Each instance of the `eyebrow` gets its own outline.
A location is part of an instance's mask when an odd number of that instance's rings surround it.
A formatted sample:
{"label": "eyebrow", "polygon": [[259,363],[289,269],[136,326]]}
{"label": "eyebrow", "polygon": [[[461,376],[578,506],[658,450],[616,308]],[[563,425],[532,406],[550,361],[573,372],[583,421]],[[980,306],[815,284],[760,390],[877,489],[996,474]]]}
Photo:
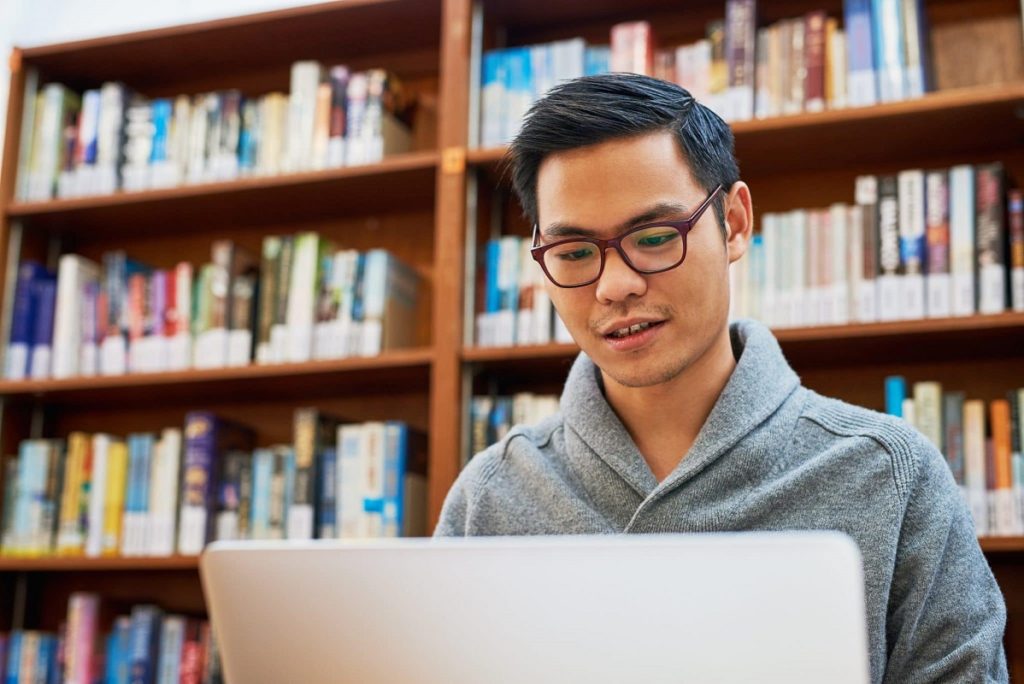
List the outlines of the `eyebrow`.
{"label": "eyebrow", "polygon": [[[648,223],[675,216],[688,215],[688,208],[682,204],[670,202],[661,202],[621,223],[617,227],[616,233],[620,233],[640,224]],[[583,228],[560,222],[555,222],[542,229],[542,235],[548,239],[559,239],[569,237],[578,237],[595,238],[599,236],[599,231]]]}

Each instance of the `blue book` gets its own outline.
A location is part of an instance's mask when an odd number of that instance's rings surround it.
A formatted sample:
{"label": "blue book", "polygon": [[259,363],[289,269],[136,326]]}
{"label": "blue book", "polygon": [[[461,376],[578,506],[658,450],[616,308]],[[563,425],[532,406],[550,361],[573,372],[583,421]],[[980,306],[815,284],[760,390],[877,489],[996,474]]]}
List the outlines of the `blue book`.
{"label": "blue book", "polygon": [[250,529],[252,540],[269,539],[270,498],[271,494],[271,485],[274,463],[274,453],[268,449],[256,449],[253,454],[253,476]]}
{"label": "blue book", "polygon": [[166,161],[168,157],[168,151],[169,133],[173,112],[172,102],[168,99],[156,99],[151,104],[153,132],[150,163]]}
{"label": "blue book", "polygon": [[112,641],[108,643],[108,652],[107,673],[105,684],[129,684],[131,661],[131,644],[132,622],[129,616],[119,616],[115,619],[110,637]]}
{"label": "blue book", "polygon": [[505,117],[505,74],[507,67],[505,56],[505,50],[492,50],[484,53],[482,61],[481,104],[481,124],[480,145],[485,146],[495,146],[502,142],[502,128]]}
{"label": "blue book", "polygon": [[904,27],[902,12],[902,0],[872,0],[872,17],[874,60],[879,80],[879,96],[882,103],[904,99],[905,62]]}
{"label": "blue book", "polygon": [[904,376],[888,376],[885,380],[885,405],[887,414],[899,417],[903,417],[903,401],[907,398],[906,389],[906,382]]}
{"label": "blue book", "polygon": [[5,684],[18,684],[21,660],[21,651],[22,633],[20,630],[11,632],[9,639],[7,658],[5,672]]}
{"label": "blue book", "polygon": [[610,46],[603,45],[601,46],[587,46],[584,55],[584,76],[590,76],[604,74],[609,72],[610,68],[610,58],[611,50]]}
{"label": "blue book", "polygon": [[142,605],[133,607],[131,618],[130,651],[130,663],[129,684],[155,684],[155,679],[161,620],[161,610],[155,606]]}
{"label": "blue book", "polygon": [[57,663],[58,647],[58,638],[52,634],[41,634],[39,638],[35,681],[60,684],[60,668]]}
{"label": "blue book", "polygon": [[383,537],[402,537],[405,521],[405,478],[409,440],[408,425],[399,421],[387,421],[385,425],[385,440],[384,491],[382,511]]}
{"label": "blue book", "polygon": [[360,252],[357,259],[356,272],[354,280],[352,308],[352,320],[358,322],[363,321],[365,313],[364,296],[365,287],[364,285],[366,270],[366,252]]}
{"label": "blue book", "polygon": [[501,244],[499,239],[492,239],[488,241],[486,249],[486,272],[485,299],[485,311],[488,313],[493,313],[498,311],[500,307],[500,293],[498,287],[498,273],[501,248]]}
{"label": "blue book", "polygon": [[337,505],[337,450],[333,447],[327,447],[322,450],[319,456],[320,462],[319,470],[320,476],[318,485],[320,489],[319,502],[319,528],[317,538],[333,539],[338,537],[336,503]]}
{"label": "blue book", "polygon": [[847,33],[848,87],[848,101],[851,106],[865,106],[875,104],[878,99],[878,82],[876,69],[872,19],[871,0],[845,0],[844,5],[845,24]]}
{"label": "blue book", "polygon": [[[239,169],[250,171],[256,167],[258,150],[258,133],[257,129],[258,109],[258,102],[254,100],[245,100],[241,109],[241,128],[239,136]],[[339,97],[338,92],[331,90],[335,98]],[[344,91],[339,95],[344,103]]]}
{"label": "blue book", "polygon": [[11,324],[11,329],[6,359],[5,377],[9,379],[22,379],[28,376],[29,366],[29,359],[35,326],[36,303],[32,297],[33,284],[36,280],[46,277],[47,271],[42,265],[34,261],[25,261],[19,266]]}
{"label": "blue book", "polygon": [[519,131],[523,119],[533,101],[535,88],[532,70],[532,61],[529,47],[510,48],[504,52],[507,65],[505,73],[504,112],[504,118],[502,124],[502,137],[500,142],[510,142]]}
{"label": "blue book", "polygon": [[101,92],[97,90],[86,90],[82,98],[82,118],[84,130],[78,133],[83,146],[83,154],[82,159],[85,165],[94,166],[97,160],[99,120],[101,109]]}
{"label": "blue book", "polygon": [[52,358],[52,347],[57,285],[56,278],[48,274],[32,282],[32,305],[35,311],[34,329],[28,371],[33,378],[46,378],[50,377]]}

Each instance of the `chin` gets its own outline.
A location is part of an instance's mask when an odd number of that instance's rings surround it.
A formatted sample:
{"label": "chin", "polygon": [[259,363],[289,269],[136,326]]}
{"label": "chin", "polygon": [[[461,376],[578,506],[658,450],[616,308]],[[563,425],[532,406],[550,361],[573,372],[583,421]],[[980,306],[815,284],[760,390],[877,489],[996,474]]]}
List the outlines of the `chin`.
{"label": "chin", "polygon": [[683,357],[661,360],[650,358],[618,359],[614,362],[604,359],[599,360],[591,357],[606,376],[621,386],[632,388],[642,388],[655,386],[672,381],[684,372],[690,365],[690,359]]}

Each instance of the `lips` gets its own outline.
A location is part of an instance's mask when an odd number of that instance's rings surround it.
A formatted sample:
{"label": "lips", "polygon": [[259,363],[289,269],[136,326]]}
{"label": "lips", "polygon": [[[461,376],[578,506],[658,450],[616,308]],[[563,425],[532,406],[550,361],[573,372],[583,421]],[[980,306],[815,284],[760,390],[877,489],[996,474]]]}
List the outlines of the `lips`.
{"label": "lips", "polygon": [[633,319],[623,319],[603,327],[602,331],[602,335],[607,338],[620,339],[637,334],[652,327],[662,324],[665,321],[654,319],[643,319],[635,318]]}

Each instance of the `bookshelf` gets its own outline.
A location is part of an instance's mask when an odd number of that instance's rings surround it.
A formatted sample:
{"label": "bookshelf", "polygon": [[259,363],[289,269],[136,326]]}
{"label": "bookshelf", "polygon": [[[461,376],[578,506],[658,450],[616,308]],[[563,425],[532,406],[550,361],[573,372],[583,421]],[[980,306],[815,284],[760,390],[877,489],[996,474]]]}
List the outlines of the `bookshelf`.
{"label": "bookshelf", "polygon": [[[16,254],[41,258],[69,249],[94,259],[115,246],[162,267],[180,259],[198,263],[207,257],[213,237],[229,238],[256,252],[264,235],[314,230],[355,249],[388,248],[425,278],[427,304],[417,325],[418,345],[378,356],[289,364],[39,381],[0,381],[0,447],[12,454],[21,439],[79,430],[124,433],[180,425],[186,410],[203,407],[256,427],[260,444],[290,439],[292,410],[310,404],[352,420],[401,419],[429,434],[429,520],[435,521],[466,449],[468,400],[475,391],[559,391],[576,349],[574,344],[484,348],[473,344],[473,316],[479,308],[481,246],[494,234],[529,235],[500,166],[504,148],[469,145],[478,90],[469,73],[477,49],[523,45],[578,36],[605,43],[611,26],[623,20],[649,19],[666,45],[696,40],[725,3],[699,0],[682,11],[675,0],[565,0],[340,0],[317,5],[14,52],[0,187],[0,264],[6,264],[0,298],[11,299],[10,270]],[[69,199],[16,202],[14,189],[27,69],[80,90],[115,78],[151,96],[234,87],[251,94],[287,88],[289,65],[300,58],[350,64],[354,69],[381,66],[397,73],[423,106],[414,128],[414,150],[368,165]],[[757,214],[852,200],[853,180],[858,174],[1001,160],[1011,176],[1024,180],[1021,117],[1024,81],[935,92],[915,100],[733,123],[741,173],[751,186]],[[780,344],[807,386],[824,393],[879,409],[883,400],[882,377],[898,371],[912,380],[938,379],[992,400],[1024,376],[1024,313],[778,330]],[[94,590],[119,602],[155,600],[170,610],[203,611],[196,558],[0,558],[0,631],[25,624],[55,628],[71,590]],[[1024,537],[983,538],[982,546],[1005,592],[1010,619],[1006,643],[1013,673],[1024,669]],[[971,20],[973,15],[1021,17],[1017,0],[925,0],[928,15],[939,25]],[[766,23],[819,8],[841,17],[843,4],[835,0],[762,0],[759,10]]]}

